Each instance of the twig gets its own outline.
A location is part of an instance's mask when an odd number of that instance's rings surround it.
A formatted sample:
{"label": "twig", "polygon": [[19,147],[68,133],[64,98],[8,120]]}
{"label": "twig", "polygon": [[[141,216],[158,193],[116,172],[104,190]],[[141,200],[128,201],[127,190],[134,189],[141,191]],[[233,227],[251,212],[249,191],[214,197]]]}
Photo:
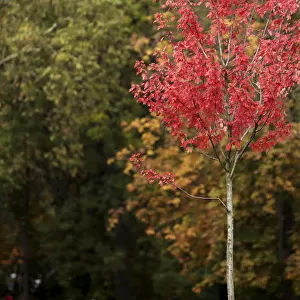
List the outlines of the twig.
{"label": "twig", "polygon": [[226,156],[223,150],[221,144],[220,147],[220,151],[223,157],[226,158]]}
{"label": "twig", "polygon": [[225,171],[228,171],[226,167],[222,161],[221,160],[218,154],[217,150],[210,134],[208,132],[208,136],[212,146],[215,154],[219,162],[223,167]]}
{"label": "twig", "polygon": [[251,127],[250,125],[248,128],[244,133],[241,138],[241,142],[250,130],[251,128]]}
{"label": "twig", "polygon": [[248,142],[246,144],[243,148],[241,152],[237,152],[235,158],[233,166],[230,172],[230,176],[231,178],[233,174],[237,163],[239,161],[246,150],[255,137],[256,133],[257,133],[258,121],[255,124],[253,131],[250,137],[249,138]]}
{"label": "twig", "polygon": [[228,43],[227,52],[228,52],[227,55],[227,59],[225,65],[226,66],[228,65],[230,58],[230,48],[232,37],[233,29],[233,25],[232,23],[231,27],[229,39]]}
{"label": "twig", "polygon": [[267,122],[268,121],[271,114],[271,109],[270,111],[269,109],[268,114],[266,119],[259,129],[257,129],[256,133],[260,132],[265,126]]}
{"label": "twig", "polygon": [[221,61],[224,67],[225,65],[225,63],[223,59],[222,54],[223,53],[222,50],[222,46],[220,36],[220,32],[218,29],[217,40],[218,38],[219,52]]}
{"label": "twig", "polygon": [[16,53],[14,54],[12,54],[6,57],[0,61],[0,66],[4,65],[5,63],[15,58],[20,54]]}
{"label": "twig", "polygon": [[251,65],[255,60],[258,53],[260,49],[260,43],[262,39],[263,38],[264,38],[266,32],[270,19],[269,17],[268,19],[265,26],[261,39],[257,47],[256,51],[252,60],[250,64]]}
{"label": "twig", "polygon": [[260,49],[261,41],[265,35],[270,19],[269,17],[268,19],[265,26],[262,36],[259,42],[254,55],[245,73],[245,75],[243,79],[245,79],[249,70],[251,69],[251,67],[253,64],[257,56]]}
{"label": "twig", "polygon": [[203,53],[205,57],[205,58],[209,58],[208,57],[201,43],[198,41],[198,43],[200,47],[200,48]]}
{"label": "twig", "polygon": [[36,52],[40,51],[40,48],[28,48],[28,45],[27,45],[22,49],[21,49],[20,53],[15,53],[10,55],[6,57],[0,61],[0,66],[4,65],[7,62],[19,56],[19,54],[26,51],[27,52],[32,52],[36,51]]}
{"label": "twig", "polygon": [[218,160],[217,158],[207,154],[207,153],[201,151],[197,149],[195,151],[198,153],[203,155],[213,160],[219,161]]}
{"label": "twig", "polygon": [[57,25],[57,23],[54,23],[50,28],[46,30],[45,34],[47,34],[51,32],[55,29],[56,29]]}
{"label": "twig", "polygon": [[225,203],[219,198],[210,197],[196,196],[192,195],[180,187],[175,184],[176,183],[171,183],[174,187],[178,189],[182,192],[189,197],[193,199],[210,200],[215,200],[219,201],[226,209],[228,213],[228,209]]}
{"label": "twig", "polygon": [[249,21],[246,28],[244,40],[244,45],[247,39],[248,31],[248,30],[250,26],[250,24],[252,20],[254,12],[255,11],[252,11]]}

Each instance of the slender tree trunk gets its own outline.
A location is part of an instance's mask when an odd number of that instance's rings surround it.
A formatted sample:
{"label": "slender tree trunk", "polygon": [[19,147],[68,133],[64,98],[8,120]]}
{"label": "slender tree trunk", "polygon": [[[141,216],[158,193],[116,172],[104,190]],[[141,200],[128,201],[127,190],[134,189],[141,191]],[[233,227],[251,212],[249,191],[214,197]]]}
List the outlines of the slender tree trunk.
{"label": "slender tree trunk", "polygon": [[228,300],[233,300],[235,299],[234,294],[234,287],[233,254],[234,231],[233,216],[233,209],[232,188],[232,177],[228,172],[226,175],[226,179],[227,201],[227,210],[228,208],[227,215],[227,290]]}

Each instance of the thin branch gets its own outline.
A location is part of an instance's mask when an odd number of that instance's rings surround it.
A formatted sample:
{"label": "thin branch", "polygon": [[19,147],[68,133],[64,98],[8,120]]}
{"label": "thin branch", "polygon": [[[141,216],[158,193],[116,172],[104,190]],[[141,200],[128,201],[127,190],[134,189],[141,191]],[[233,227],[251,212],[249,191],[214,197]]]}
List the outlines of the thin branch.
{"label": "thin branch", "polygon": [[241,142],[242,141],[250,130],[251,128],[251,126],[249,126],[242,136],[241,138]]}
{"label": "thin branch", "polygon": [[252,21],[253,16],[254,12],[255,11],[252,11],[249,21],[246,28],[244,40],[244,45],[246,41],[247,40],[248,30]]}
{"label": "thin branch", "polygon": [[257,129],[256,133],[262,130],[265,126],[267,122],[268,121],[271,114],[271,111],[269,110],[267,117],[263,124],[262,124],[260,128]]}
{"label": "thin branch", "polygon": [[218,160],[217,158],[207,154],[207,153],[201,151],[197,149],[195,149],[196,152],[205,156],[213,160],[219,161]]}
{"label": "thin branch", "polygon": [[16,53],[11,55],[10,55],[6,57],[0,61],[0,66],[4,65],[5,63],[15,58],[20,54]]}
{"label": "thin branch", "polygon": [[228,43],[227,52],[227,59],[225,65],[226,66],[228,65],[230,58],[230,49],[232,37],[233,31],[233,25],[232,23],[231,27],[229,39]]}
{"label": "thin branch", "polygon": [[222,148],[221,143],[220,146],[220,151],[223,157],[226,158],[226,156]]}
{"label": "thin branch", "polygon": [[250,79],[250,82],[255,90],[259,96],[259,103],[262,104],[263,100],[261,87],[260,86],[258,82],[256,84],[253,80],[253,83]]}
{"label": "thin branch", "polygon": [[233,174],[237,163],[241,158],[242,156],[245,152],[255,137],[256,133],[257,133],[258,121],[255,124],[253,131],[248,141],[241,151],[242,152],[237,152],[235,158],[233,166],[230,172],[230,176],[231,178]]}
{"label": "thin branch", "polygon": [[57,28],[57,23],[55,22],[50,28],[46,30],[45,34],[49,34],[50,33],[55,29]]}
{"label": "thin branch", "polygon": [[264,37],[264,36],[266,32],[270,21],[270,17],[269,17],[266,23],[263,33],[262,37]]}
{"label": "thin branch", "polygon": [[258,123],[256,123],[252,133],[248,141],[242,150],[238,155],[238,159],[240,159],[248,147],[255,137],[255,136],[257,132]]}
{"label": "thin branch", "polygon": [[245,73],[245,75],[243,79],[245,79],[249,70],[251,69],[251,67],[256,59],[257,56],[259,52],[261,44],[261,41],[264,37],[266,33],[270,20],[270,19],[269,17],[264,28],[264,30],[261,38],[259,42],[254,55]]}
{"label": "thin branch", "polygon": [[7,62],[11,60],[12,60],[17,57],[23,52],[36,52],[40,51],[40,48],[28,48],[29,45],[27,45],[23,47],[24,48],[20,50],[20,53],[17,53],[12,54],[8,56],[1,60],[0,61],[0,66],[4,65]]}
{"label": "thin branch", "polygon": [[180,187],[175,184],[176,183],[172,183],[170,184],[174,186],[174,187],[178,189],[182,192],[187,196],[193,199],[210,200],[215,200],[219,201],[226,209],[228,213],[228,209],[225,203],[219,198],[210,197],[196,196],[192,195]]}
{"label": "thin branch", "polygon": [[257,47],[256,51],[252,60],[250,64],[251,65],[255,60],[258,53],[260,49],[260,43],[261,41],[264,37],[266,33],[268,25],[269,25],[270,19],[269,17],[264,28],[264,30],[260,41]]}
{"label": "thin branch", "polygon": [[[213,148],[216,158],[219,162],[222,167],[226,170],[226,169],[220,158],[218,154],[215,146],[212,140],[211,136],[209,132],[209,129],[205,126],[203,121],[199,113],[198,112],[197,116],[202,124],[203,128],[206,130],[210,141],[213,147]],[[193,104],[196,109],[196,104],[194,100],[193,99]]]}
{"label": "thin branch", "polygon": [[231,120],[233,122],[235,118],[236,114],[238,110],[238,105],[236,102],[234,109]]}
{"label": "thin branch", "polygon": [[223,65],[224,67],[225,65],[225,63],[222,56],[223,55],[222,48],[221,40],[220,35],[220,31],[218,30],[217,38],[218,40],[219,49],[220,59]]}
{"label": "thin branch", "polygon": [[238,150],[235,154],[235,157],[233,165],[230,173],[230,177],[232,177],[233,174],[236,167],[236,165],[239,159],[239,154]]}
{"label": "thin branch", "polygon": [[221,160],[218,154],[217,150],[210,134],[208,132],[208,136],[212,146],[215,154],[219,162],[226,172],[227,171],[228,171],[226,167],[222,161]]}
{"label": "thin branch", "polygon": [[200,48],[203,53],[205,57],[205,58],[209,58],[208,57],[201,43],[198,41],[198,43],[200,47]]}

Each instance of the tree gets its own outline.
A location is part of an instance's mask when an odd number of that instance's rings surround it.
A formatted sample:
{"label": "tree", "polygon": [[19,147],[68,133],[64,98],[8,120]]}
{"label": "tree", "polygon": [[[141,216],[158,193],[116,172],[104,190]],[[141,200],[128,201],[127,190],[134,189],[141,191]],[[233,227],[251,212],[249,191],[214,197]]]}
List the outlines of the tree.
{"label": "tree", "polygon": [[[299,69],[299,22],[290,18],[300,8],[296,0],[286,1],[211,1],[167,0],[162,7],[172,12],[155,14],[158,28],[164,28],[175,22],[180,36],[170,32],[164,36],[171,48],[155,52],[156,61],[147,67],[143,61],[137,62],[135,66],[138,74],[142,76],[143,82],[132,86],[131,91],[139,102],[148,106],[150,111],[162,117],[162,121],[185,150],[189,152],[196,150],[213,160],[218,161],[226,178],[226,204],[219,198],[210,198],[191,195],[176,184],[174,175],[167,173],[163,175],[145,167],[139,153],[130,158],[141,174],[147,177],[150,182],[159,182],[160,185],[171,184],[192,198],[218,201],[224,206],[227,217],[227,285],[228,300],[234,300],[233,253],[233,220],[232,181],[236,166],[250,146],[256,151],[266,151],[289,135],[290,126],[285,119],[284,101],[292,87],[300,82]],[[196,8],[205,5],[208,9],[209,26],[205,28],[197,17]],[[258,40],[255,52],[250,52],[252,40]],[[265,25],[257,27],[256,20],[261,20]],[[212,155],[203,151],[212,148]]]}
{"label": "tree", "polygon": [[[137,57],[132,45],[131,36],[142,25],[147,28],[147,22],[142,20],[148,2],[96,0],[84,0],[73,3],[69,1],[22,1],[1,1],[1,21],[0,95],[1,151],[0,155],[1,207],[5,210],[1,216],[7,216],[0,225],[7,236],[1,237],[1,248],[1,261],[7,261],[14,246],[22,249],[21,271],[23,275],[24,298],[28,299],[28,288],[36,276],[42,275],[42,288],[55,279],[69,288],[72,281],[89,274],[92,278],[92,290],[103,290],[104,298],[109,293],[114,294],[114,286],[120,283],[110,278],[114,271],[112,260],[120,251],[113,248],[117,238],[109,236],[105,229],[107,209],[118,204],[125,188],[121,172],[105,163],[107,158],[113,154],[123,141],[120,128],[121,118],[129,118],[134,111],[130,105],[128,89],[134,76],[131,66]],[[78,251],[84,264],[76,265],[71,254]],[[11,273],[14,261],[4,269],[3,278]],[[62,247],[66,253],[66,260],[61,253]],[[78,217],[77,209],[85,213]],[[61,226],[54,224],[57,220],[61,221]],[[68,238],[56,239],[67,234]],[[23,292],[21,287],[16,294]],[[12,223],[10,230],[5,229]],[[77,241],[81,233],[83,238]]]}
{"label": "tree", "polygon": [[[293,124],[293,130],[290,138],[283,144],[278,145],[266,153],[258,152],[247,152],[243,164],[238,165],[236,172],[236,183],[234,199],[236,215],[235,222],[236,233],[235,242],[236,247],[235,254],[237,261],[235,265],[236,289],[242,299],[296,299],[298,271],[299,244],[297,234],[299,227],[299,204],[297,200],[299,192],[298,168],[299,152],[299,135],[296,130],[297,124]],[[148,225],[147,233],[165,241],[168,250],[182,265],[182,273],[192,284],[195,292],[206,299],[217,299],[211,295],[212,290],[216,293],[222,288],[226,266],[224,259],[226,238],[223,226],[224,220],[223,210],[219,210],[216,202],[201,202],[180,197],[180,191],[165,185],[161,191],[158,187],[146,185],[146,179],[133,172],[133,182],[128,185],[128,189],[131,193],[127,205],[127,209],[133,211],[140,220]],[[215,176],[218,171],[217,161],[212,166],[209,161],[195,152],[191,154],[182,152],[168,134],[163,134],[159,118],[136,119],[124,129],[128,134],[139,133],[140,142],[133,145],[148,158],[143,164],[166,171],[172,168],[179,177],[177,182],[182,188],[191,190],[193,194],[204,193],[212,197],[220,194],[223,198],[224,180]],[[118,160],[125,158],[133,149],[129,147],[120,151],[117,156]],[[132,166],[128,161],[124,170],[128,175],[132,175]]]}

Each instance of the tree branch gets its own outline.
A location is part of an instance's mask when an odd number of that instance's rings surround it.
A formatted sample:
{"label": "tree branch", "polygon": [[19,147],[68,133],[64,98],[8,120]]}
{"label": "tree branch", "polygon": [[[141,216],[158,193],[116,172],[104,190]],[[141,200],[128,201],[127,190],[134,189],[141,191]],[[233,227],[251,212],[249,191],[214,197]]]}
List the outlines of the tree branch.
{"label": "tree branch", "polygon": [[216,157],[212,157],[214,156],[208,155],[208,154],[197,149],[195,151],[198,153],[203,155],[213,160],[219,161],[218,160],[218,158]]}
{"label": "tree branch", "polygon": [[218,30],[217,38],[218,40],[219,49],[220,59],[222,63],[223,66],[226,66],[222,56],[223,53],[222,48],[221,40],[220,35],[220,31]]}
{"label": "tree branch", "polygon": [[233,25],[232,23],[231,27],[229,39],[228,43],[227,52],[227,59],[225,65],[226,66],[228,65],[230,58],[230,49],[232,37],[233,31]]}
{"label": "tree branch", "polygon": [[271,113],[270,109],[267,116],[267,117],[263,124],[262,124],[260,128],[257,129],[256,133],[260,131],[264,128],[266,124],[269,119]]}
{"label": "tree branch", "polygon": [[[211,136],[209,132],[209,130],[205,125],[199,113],[198,112],[197,116],[200,121],[201,122],[203,127],[207,132],[208,136],[213,148],[215,156],[216,156],[216,160],[218,160],[221,165],[221,167],[222,165],[225,171],[226,169],[226,168],[222,162],[218,154],[215,146],[212,140]],[[196,104],[193,99],[193,104],[196,109]]]}
{"label": "tree branch", "polygon": [[219,198],[210,197],[196,196],[192,195],[174,183],[171,183],[171,185],[172,185],[176,188],[182,192],[187,196],[193,199],[208,200],[215,200],[219,201],[226,209],[228,213],[228,209],[225,203]]}
{"label": "tree branch", "polygon": [[205,58],[209,58],[208,57],[201,43],[200,42],[199,40],[198,43],[200,47],[200,48],[203,53],[205,57]]}
{"label": "tree branch", "polygon": [[6,57],[0,61],[0,66],[4,65],[5,63],[15,58],[20,54],[16,53],[14,54],[12,54]]}
{"label": "tree branch", "polygon": [[267,30],[270,20],[270,19],[269,17],[264,28],[264,30],[261,38],[259,42],[254,55],[246,71],[245,70],[245,75],[243,79],[245,79],[249,70],[251,69],[251,67],[253,64],[257,56],[260,49],[261,40],[263,39]]}
{"label": "tree branch", "polygon": [[217,159],[226,172],[228,171],[226,167],[222,161],[221,160],[218,154],[217,150],[210,134],[208,132],[208,136],[212,146],[215,154],[217,158]]}
{"label": "tree branch", "polygon": [[257,132],[258,124],[258,122],[256,122],[252,133],[248,141],[241,151],[242,152],[236,152],[236,153],[233,166],[230,172],[230,176],[231,178],[233,174],[236,167],[237,162],[241,159],[242,156],[245,152],[249,146],[250,144],[253,140],[254,139]]}
{"label": "tree branch", "polygon": [[254,12],[255,11],[252,11],[249,21],[246,28],[244,40],[244,45],[246,43],[248,32],[248,30],[252,21],[253,16]]}
{"label": "tree branch", "polygon": [[250,130],[252,128],[249,126],[242,136],[241,138],[241,142]]}
{"label": "tree branch", "polygon": [[24,48],[20,50],[20,53],[18,53],[15,53],[10,55],[6,57],[1,60],[0,61],[0,66],[4,65],[7,62],[11,60],[12,60],[20,55],[20,54],[21,53],[26,51],[27,52],[32,52],[36,51],[36,52],[40,51],[40,48],[28,48],[29,45],[27,45],[23,47]]}
{"label": "tree branch", "polygon": [[57,23],[55,22],[50,28],[46,30],[45,34],[49,34],[50,33],[57,28]]}

